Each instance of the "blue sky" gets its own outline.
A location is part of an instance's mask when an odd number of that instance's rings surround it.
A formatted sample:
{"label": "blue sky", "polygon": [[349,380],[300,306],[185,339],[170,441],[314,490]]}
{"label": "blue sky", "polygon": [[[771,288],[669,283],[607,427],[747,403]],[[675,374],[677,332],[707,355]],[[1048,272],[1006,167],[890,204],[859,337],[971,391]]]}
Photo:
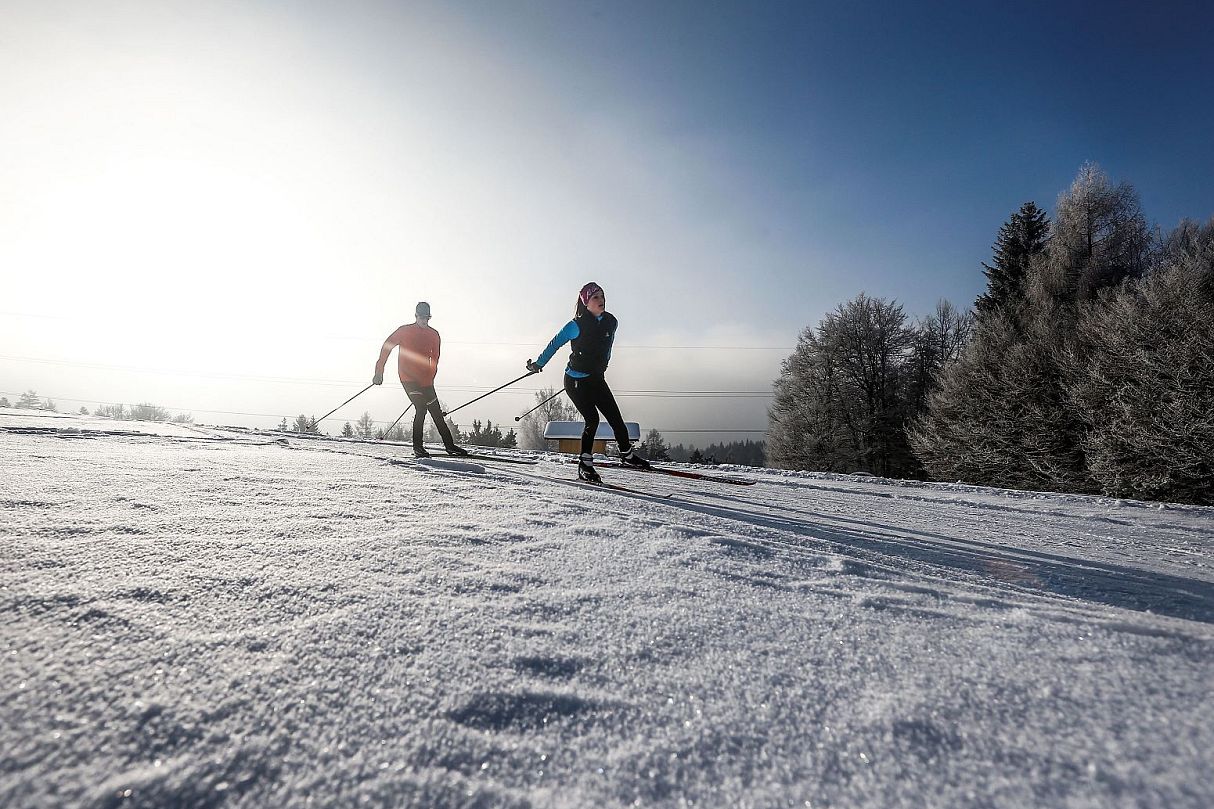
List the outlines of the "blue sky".
{"label": "blue sky", "polygon": [[[859,293],[900,301],[912,317],[927,314],[940,297],[966,307],[982,289],[981,265],[1002,222],[1027,199],[1049,210],[1086,160],[1139,189],[1146,217],[1164,227],[1214,214],[1212,59],[1207,41],[1214,13],[1199,4],[444,3],[13,1],[0,13],[0,263],[8,282],[0,316],[0,391],[35,389],[64,401],[155,401],[175,409],[261,414],[251,422],[325,411],[365,383],[383,337],[408,317],[416,300],[430,300],[447,347],[437,386],[451,406],[514,377],[560,327],[582,282],[599,280],[622,326],[610,377],[630,419],[666,430],[763,428],[769,385],[800,330]],[[467,417],[508,423],[540,385],[560,385],[555,372],[468,410]],[[350,408],[389,421],[399,412],[400,392],[384,386]],[[686,391],[746,392],[748,396],[686,398]]]}

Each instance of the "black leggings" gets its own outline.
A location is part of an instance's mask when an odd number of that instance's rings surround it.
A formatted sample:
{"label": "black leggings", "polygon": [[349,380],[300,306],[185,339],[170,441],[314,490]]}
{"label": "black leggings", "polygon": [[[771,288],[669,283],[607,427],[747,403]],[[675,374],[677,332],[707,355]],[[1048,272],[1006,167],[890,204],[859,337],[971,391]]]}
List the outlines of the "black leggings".
{"label": "black leggings", "polygon": [[600,420],[598,410],[602,413],[613,430],[621,453],[626,453],[630,448],[631,444],[626,426],[615,399],[602,374],[598,374],[583,378],[575,378],[565,374],[564,379],[564,388],[570,399],[584,419],[585,425],[581,441],[581,453],[592,454],[594,440]]}
{"label": "black leggings", "polygon": [[430,414],[443,441],[445,446],[450,447],[455,443],[439,403],[436,391],[433,386],[423,386],[410,382],[403,382],[402,384],[415,409],[412,440],[415,448],[421,448],[423,444],[423,434],[424,420],[427,412]]}

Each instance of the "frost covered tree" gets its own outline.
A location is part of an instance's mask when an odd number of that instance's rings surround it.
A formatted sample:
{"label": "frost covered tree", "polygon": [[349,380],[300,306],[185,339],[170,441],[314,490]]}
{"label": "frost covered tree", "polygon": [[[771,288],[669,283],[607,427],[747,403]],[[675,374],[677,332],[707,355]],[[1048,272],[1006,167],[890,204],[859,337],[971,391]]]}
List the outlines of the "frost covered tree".
{"label": "frost covered tree", "polygon": [[1085,492],[1098,490],[1088,471],[1084,450],[1087,427],[1066,386],[1068,368],[1083,352],[1076,341],[1080,308],[1101,290],[1142,274],[1150,262],[1150,238],[1134,189],[1126,183],[1114,186],[1097,165],[1084,164],[1070,188],[1059,197],[1052,237],[1043,251],[1031,257],[1019,302],[979,312],[973,338],[957,360],[940,373],[937,387],[928,395],[927,410],[911,432],[912,447],[932,477],[1022,488]]}
{"label": "frost covered tree", "polygon": [[42,404],[35,390],[31,389],[21,394],[15,407],[29,409],[41,409]]}
{"label": "frost covered tree", "polygon": [[9,400],[5,397],[0,397],[0,407],[6,407],[4,408],[10,407]]}
{"label": "frost covered tree", "polygon": [[354,430],[358,437],[364,439],[370,439],[374,437],[375,433],[374,421],[370,413],[365,411],[354,424]]}
{"label": "frost covered tree", "polygon": [[355,435],[353,427],[351,423],[348,420],[343,426],[341,432],[341,436],[347,438],[353,438]]}
{"label": "frost covered tree", "polygon": [[934,386],[936,377],[945,364],[955,361],[970,338],[974,322],[973,313],[959,311],[949,300],[941,299],[937,304],[935,312],[918,320],[913,330],[910,360],[907,373],[907,395],[911,413],[918,414],[925,407],[927,395]]}
{"label": "frost covered tree", "polygon": [[1066,390],[1086,428],[1084,447],[1089,471],[1103,493],[1112,496],[1168,500],[1207,505],[1214,504],[1214,221],[1201,225],[1184,221],[1164,242],[1151,272],[1145,279],[1110,289],[1080,310],[1077,344],[1068,357]]}
{"label": "frost covered tree", "polygon": [[1141,277],[1146,271],[1151,255],[1150,233],[1135,189],[1127,183],[1114,184],[1097,164],[1088,163],[1083,166],[1069,189],[1059,197],[1052,239],[1043,254],[1047,260],[1036,264],[1030,280],[1035,295],[1069,303],[1091,300],[1099,289],[1115,285],[1127,278]]}
{"label": "frost covered tree", "polygon": [[846,472],[867,471],[890,476],[910,474],[915,466],[903,431],[907,410],[904,387],[907,356],[913,337],[901,305],[862,294],[828,314],[815,329],[807,326],[791,356],[783,363],[781,374],[774,384],[774,400],[769,412],[768,463],[783,468]]}
{"label": "frost covered tree", "polygon": [[133,420],[142,421],[168,421],[170,416],[169,411],[162,407],[146,402],[131,406],[129,418]]}
{"label": "frost covered tree", "polygon": [[546,387],[535,392],[535,403],[538,408],[520,420],[517,434],[519,447],[523,449],[538,450],[547,449],[547,443],[543,436],[544,428],[549,421],[567,421],[580,419],[576,409],[563,393],[559,395],[554,387]]}
{"label": "frost covered tree", "polygon": [[1049,239],[1051,226],[1047,214],[1030,201],[1023,204],[1000,229],[993,250],[992,264],[982,263],[988,282],[987,290],[975,300],[975,308],[980,312],[985,313],[1004,308],[1014,308],[1021,300],[1025,281],[1032,258],[1042,253]]}

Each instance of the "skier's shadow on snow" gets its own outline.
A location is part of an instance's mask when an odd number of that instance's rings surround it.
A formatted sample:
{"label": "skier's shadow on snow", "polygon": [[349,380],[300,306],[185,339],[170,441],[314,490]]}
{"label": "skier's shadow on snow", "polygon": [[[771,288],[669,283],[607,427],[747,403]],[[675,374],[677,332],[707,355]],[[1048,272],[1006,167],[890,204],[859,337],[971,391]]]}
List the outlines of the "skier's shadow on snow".
{"label": "skier's shadow on snow", "polygon": [[968,571],[1025,589],[1051,593],[1137,611],[1214,624],[1214,583],[1105,563],[1028,550],[1011,551],[999,545],[864,521],[866,532],[812,523],[808,520],[787,519],[735,507],[719,508],[703,503],[680,503],[685,507],[701,513],[735,518],[743,514],[748,522],[837,544],[843,550],[863,549],[887,556],[900,557],[935,566]]}

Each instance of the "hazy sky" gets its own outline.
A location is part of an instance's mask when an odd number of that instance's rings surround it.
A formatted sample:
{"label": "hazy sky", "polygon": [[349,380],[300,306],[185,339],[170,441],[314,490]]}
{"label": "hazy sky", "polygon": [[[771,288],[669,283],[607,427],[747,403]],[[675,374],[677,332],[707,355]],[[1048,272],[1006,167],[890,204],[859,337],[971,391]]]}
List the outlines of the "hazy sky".
{"label": "hazy sky", "polygon": [[[802,329],[860,292],[901,302],[912,317],[927,314],[941,297],[968,306],[983,287],[981,267],[1000,224],[1027,199],[1050,210],[1085,160],[1138,188],[1147,217],[1163,226],[1214,215],[1212,11],[1206,3],[891,3],[539,3],[0,1],[0,395],[33,388],[68,410],[104,402],[154,402],[207,422],[268,425],[297,414],[320,415],[368,384],[381,340],[428,299],[445,342],[437,389],[451,407],[514,377],[570,316],[578,287],[596,279],[621,324],[609,377],[627,417],[685,444],[725,437],[677,430],[765,428],[770,382]],[[455,415],[511,424],[538,386],[561,384],[558,361],[546,373]],[[337,414],[393,419],[408,402],[391,378]],[[654,392],[746,392],[738,397],[658,395]]]}

